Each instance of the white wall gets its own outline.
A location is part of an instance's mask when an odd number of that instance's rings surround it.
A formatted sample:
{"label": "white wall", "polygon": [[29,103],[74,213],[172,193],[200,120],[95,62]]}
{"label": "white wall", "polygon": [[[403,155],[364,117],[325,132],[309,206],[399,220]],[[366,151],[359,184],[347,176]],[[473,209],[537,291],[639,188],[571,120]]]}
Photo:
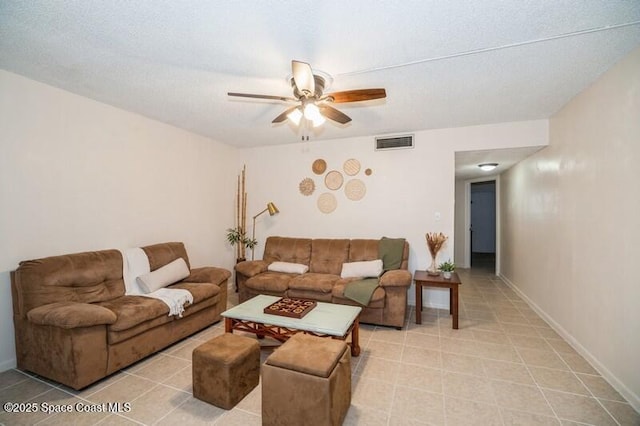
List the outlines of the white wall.
{"label": "white wall", "polygon": [[640,282],[637,265],[640,254],[640,166],[640,49],[637,49],[564,107],[550,120],[550,145],[502,175],[502,273],[585,357],[640,411]]}
{"label": "white wall", "polygon": [[131,247],[168,241],[184,241],[193,266],[215,265],[232,268],[234,256],[232,249],[225,245],[225,229],[233,225],[233,201],[237,168],[237,150],[203,137],[0,70],[0,272],[0,371],[15,366],[15,360],[9,271],[15,269],[21,260],[81,251]]}
{"label": "white wall", "polygon": [[[280,208],[280,214],[272,217],[265,214],[258,219],[257,236],[260,243],[256,250],[256,259],[261,258],[265,239],[270,235],[309,237],[379,238],[383,236],[407,238],[411,246],[410,269],[426,269],[430,262],[425,240],[425,232],[444,232],[450,238],[438,258],[440,262],[454,256],[454,197],[455,151],[546,145],[548,136],[548,121],[534,121],[415,132],[415,148],[403,150],[374,151],[374,136],[336,140],[299,143],[241,150],[241,159],[247,164],[248,226],[253,215],[264,209],[267,202],[272,201]],[[331,214],[320,213],[316,204],[319,194],[327,191],[322,177],[314,174],[311,168],[313,161],[319,158],[325,159],[329,169],[342,170],[343,162],[351,158],[359,160],[363,169],[356,177],[364,181],[367,187],[366,195],[362,200],[354,202],[347,199],[342,188],[334,193],[338,200],[338,208]],[[448,306],[448,291],[428,290],[425,303],[443,307]],[[306,177],[313,178],[317,190],[311,197],[299,194],[298,183]],[[410,303],[415,303],[413,285],[409,292]],[[365,176],[363,172],[367,167],[372,169],[372,176]],[[440,221],[436,220],[435,213],[440,213]]]}

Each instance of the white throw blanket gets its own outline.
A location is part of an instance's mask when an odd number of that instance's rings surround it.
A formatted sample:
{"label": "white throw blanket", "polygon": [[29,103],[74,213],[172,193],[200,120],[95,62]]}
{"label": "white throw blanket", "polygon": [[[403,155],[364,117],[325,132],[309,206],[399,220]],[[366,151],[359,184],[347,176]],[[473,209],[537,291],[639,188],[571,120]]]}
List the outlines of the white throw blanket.
{"label": "white throw blanket", "polygon": [[188,303],[193,303],[193,295],[188,290],[182,289],[170,289],[163,288],[147,294],[141,294],[141,296],[155,298],[164,302],[169,308],[169,316],[176,315],[182,318],[184,310],[184,305]]}
{"label": "white throw blanket", "polygon": [[125,295],[136,295],[158,299],[165,303],[169,308],[169,316],[176,315],[182,317],[185,303],[193,303],[193,296],[188,290],[182,289],[169,289],[163,288],[153,292],[145,294],[137,282],[136,278],[150,272],[150,266],[148,257],[142,248],[129,248],[121,251],[123,258],[123,277],[125,285]]}

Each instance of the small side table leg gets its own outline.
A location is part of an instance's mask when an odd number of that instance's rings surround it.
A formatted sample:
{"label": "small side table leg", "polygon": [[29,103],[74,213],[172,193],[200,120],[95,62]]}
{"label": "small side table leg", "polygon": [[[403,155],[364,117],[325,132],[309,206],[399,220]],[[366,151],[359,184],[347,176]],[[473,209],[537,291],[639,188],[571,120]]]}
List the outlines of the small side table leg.
{"label": "small side table leg", "polygon": [[451,299],[452,307],[453,325],[453,329],[458,329],[458,286],[457,284],[452,287],[451,291],[452,295]]}
{"label": "small side table leg", "polygon": [[450,314],[451,315],[453,315],[453,287],[451,287],[449,288],[450,304],[449,308]]}
{"label": "small side table leg", "polygon": [[416,324],[421,324],[422,302],[422,285],[416,281],[415,285],[416,293]]}

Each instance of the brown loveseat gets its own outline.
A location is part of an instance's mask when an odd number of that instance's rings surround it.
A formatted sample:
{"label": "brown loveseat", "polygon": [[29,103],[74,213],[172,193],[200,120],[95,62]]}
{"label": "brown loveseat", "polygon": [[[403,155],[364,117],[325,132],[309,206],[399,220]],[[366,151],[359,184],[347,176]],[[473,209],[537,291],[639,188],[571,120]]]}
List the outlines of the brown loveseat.
{"label": "brown loveseat", "polygon": [[[324,302],[362,306],[344,295],[345,286],[355,278],[340,278],[343,263],[367,261],[379,259],[379,245],[381,240],[371,239],[314,239],[275,237],[269,237],[266,242],[262,260],[240,262],[235,266],[240,303],[260,294],[311,299]],[[405,241],[399,269],[387,271],[379,277],[379,285],[375,290],[368,305],[364,306],[360,318],[360,322],[401,328],[404,324],[407,308],[407,292],[412,280],[411,274],[408,270],[409,245]],[[268,266],[273,262],[288,262],[307,265],[309,269],[307,273],[300,274],[269,271]]]}
{"label": "brown loveseat", "polygon": [[[190,277],[168,287],[186,289],[193,295],[193,303],[186,307],[182,318],[168,315],[169,307],[159,300],[141,296],[126,296],[123,278],[123,256],[117,249],[65,255],[21,262],[17,270],[11,273],[17,367],[40,375],[76,389],[80,389],[220,320],[220,313],[226,309],[228,270],[212,267],[190,269]],[[153,271],[181,257],[190,268],[184,244],[175,242],[143,247]]]}

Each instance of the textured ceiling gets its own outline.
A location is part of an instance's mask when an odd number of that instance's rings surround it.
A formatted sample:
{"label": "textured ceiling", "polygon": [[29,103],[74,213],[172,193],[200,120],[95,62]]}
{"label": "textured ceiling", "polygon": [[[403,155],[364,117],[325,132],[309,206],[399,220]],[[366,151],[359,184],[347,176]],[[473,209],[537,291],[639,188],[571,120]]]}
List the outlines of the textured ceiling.
{"label": "textured ceiling", "polygon": [[334,77],[331,91],[384,86],[388,95],[385,100],[336,106],[354,119],[349,125],[327,123],[310,135],[317,140],[523,120],[547,118],[622,57],[640,44],[640,0],[490,1],[373,1],[369,0],[225,1],[27,1],[1,0],[0,5],[0,68],[240,147],[290,143],[300,140],[300,130],[289,124],[271,125],[271,120],[286,108],[285,103],[228,98],[226,92],[231,91],[291,96],[288,80],[291,59],[302,60]]}

